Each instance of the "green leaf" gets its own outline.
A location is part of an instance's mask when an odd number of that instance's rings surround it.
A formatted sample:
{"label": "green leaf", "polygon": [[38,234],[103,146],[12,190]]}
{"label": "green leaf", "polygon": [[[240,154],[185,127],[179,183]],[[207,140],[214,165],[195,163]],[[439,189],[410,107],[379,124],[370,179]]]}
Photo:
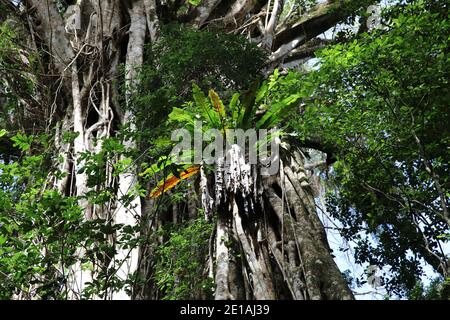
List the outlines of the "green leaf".
{"label": "green leaf", "polygon": [[289,113],[287,109],[297,102],[301,96],[300,94],[292,94],[280,102],[273,104],[264,115],[261,119],[257,121],[256,126],[257,129],[269,129],[279,124],[280,121]]}
{"label": "green leaf", "polygon": [[208,123],[210,127],[215,128],[220,128],[221,122],[217,113],[211,106],[208,102],[208,101],[205,95],[200,88],[194,82],[193,85],[193,97],[196,104],[200,109],[202,112],[202,114],[205,119]]}
{"label": "green leaf", "polygon": [[168,117],[170,122],[171,121],[183,123],[186,123],[194,125],[194,118],[192,114],[188,111],[180,108],[174,107]]}
{"label": "green leaf", "polygon": [[194,5],[192,6],[196,7],[200,4],[202,0],[188,0],[189,4]]}
{"label": "green leaf", "polygon": [[240,116],[238,120],[238,126],[243,129],[247,129],[253,126],[252,121],[256,112],[255,98],[259,87],[259,83],[254,82],[248,91],[243,94],[242,101],[241,103],[243,107],[243,111]]}
{"label": "green leaf", "polygon": [[14,143],[13,145],[14,147],[18,147],[20,150],[24,152],[30,149],[31,145],[33,141],[33,136],[25,136],[27,135],[20,133],[18,133],[13,137],[11,139]]}

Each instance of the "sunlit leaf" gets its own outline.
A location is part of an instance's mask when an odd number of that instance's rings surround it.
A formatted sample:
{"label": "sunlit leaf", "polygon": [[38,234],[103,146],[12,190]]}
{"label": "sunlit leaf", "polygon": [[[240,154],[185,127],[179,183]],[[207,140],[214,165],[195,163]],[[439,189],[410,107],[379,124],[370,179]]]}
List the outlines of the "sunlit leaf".
{"label": "sunlit leaf", "polygon": [[192,166],[181,173],[179,174],[179,178],[172,174],[171,174],[166,178],[161,181],[160,182],[156,188],[154,188],[150,194],[150,198],[156,198],[174,187],[180,182],[198,173],[201,167],[197,166]]}

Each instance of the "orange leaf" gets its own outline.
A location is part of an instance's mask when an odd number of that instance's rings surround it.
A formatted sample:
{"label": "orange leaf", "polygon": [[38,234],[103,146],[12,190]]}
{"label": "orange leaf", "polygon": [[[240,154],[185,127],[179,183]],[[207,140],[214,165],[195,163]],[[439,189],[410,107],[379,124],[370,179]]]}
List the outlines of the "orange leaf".
{"label": "orange leaf", "polygon": [[199,172],[200,168],[199,166],[192,166],[187,169],[180,174],[180,178],[178,178],[172,174],[167,177],[167,178],[162,180],[155,189],[154,188],[150,194],[150,198],[155,198],[159,197],[162,193],[164,193],[176,186],[179,182],[188,178],[194,175]]}
{"label": "orange leaf", "polygon": [[220,117],[224,117],[225,115],[225,109],[223,104],[219,97],[215,91],[211,89],[209,92],[209,96],[211,101],[213,104],[216,111],[219,115]]}

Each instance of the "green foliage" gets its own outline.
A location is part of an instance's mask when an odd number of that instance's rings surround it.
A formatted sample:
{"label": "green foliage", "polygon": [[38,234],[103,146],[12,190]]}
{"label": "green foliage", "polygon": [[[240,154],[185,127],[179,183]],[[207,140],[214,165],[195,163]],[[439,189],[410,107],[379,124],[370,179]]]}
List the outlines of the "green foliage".
{"label": "green foliage", "polygon": [[[167,133],[176,128],[178,124],[173,121],[168,121],[168,116],[172,111],[172,117],[182,117],[185,122],[192,127],[195,114],[186,113],[184,103],[198,95],[192,92],[193,82],[198,85],[197,92],[212,89],[223,98],[228,99],[233,92],[248,88],[253,82],[261,77],[261,71],[265,57],[264,52],[241,36],[228,35],[210,30],[204,30],[200,31],[178,25],[169,25],[162,28],[160,38],[157,43],[147,49],[147,56],[141,72],[140,86],[136,90],[131,108],[136,117],[136,131],[131,133],[139,145],[139,149],[135,156],[145,153],[145,156],[140,158],[143,170],[147,170],[143,178],[149,178],[149,163],[159,162],[161,156],[169,153],[173,147]],[[166,163],[165,167],[172,163]]]}
{"label": "green foliage", "polygon": [[14,142],[13,147],[17,147],[18,148],[22,151],[26,151],[29,150],[33,141],[33,137],[31,136],[27,136],[21,133],[18,133],[13,137],[10,139]]}
{"label": "green foliage", "polygon": [[[10,163],[0,163],[0,299],[10,298],[13,293],[19,293],[21,289],[26,293],[28,288],[34,286],[35,294],[42,298],[60,297],[66,279],[64,273],[69,265],[75,261],[75,250],[79,243],[79,239],[84,237],[81,228],[81,221],[82,213],[73,197],[65,197],[54,190],[47,190],[45,170],[49,167],[45,164],[48,159],[44,153],[40,155],[25,156],[18,160]],[[28,137],[19,133],[11,139],[24,151],[29,149],[33,137]]]}
{"label": "green foliage", "polygon": [[[234,93],[230,98],[228,103],[224,103],[215,91],[211,89],[207,97],[197,85],[193,84],[193,101],[183,105],[183,108],[174,108],[169,115],[169,123],[176,123],[193,132],[195,120],[202,122],[202,130],[217,129],[225,133],[225,129],[248,129],[252,128],[263,129],[271,129],[281,125],[286,116],[293,108],[301,97],[301,93],[277,94],[278,89],[286,86],[292,79],[293,74],[289,74],[285,77],[279,77],[277,69],[275,73],[258,88],[258,83],[254,83],[250,89],[241,93]],[[258,110],[263,114],[261,117],[256,114]]]}
{"label": "green foliage", "polygon": [[[261,50],[242,37],[220,34],[212,30],[199,31],[175,25],[164,27],[159,41],[148,48],[139,86],[129,105],[136,116],[136,130],[127,123],[116,137],[97,141],[98,153],[86,152],[81,155],[90,190],[83,199],[103,210],[113,203],[129,204],[134,195],[144,196],[146,191],[142,186],[155,176],[179,175],[185,164],[176,164],[173,158],[163,156],[174,146],[167,137],[171,129],[183,127],[194,132],[194,121],[202,120],[203,130],[215,128],[225,133],[226,129],[281,128],[299,145],[309,139],[319,137],[323,145],[332,146],[337,161],[329,175],[339,190],[328,195],[328,211],[342,224],[344,237],[357,243],[356,262],[390,267],[390,277],[384,281],[390,292],[405,294],[411,299],[448,299],[448,280],[436,279],[426,289],[417,279],[422,273],[420,262],[424,259],[438,270],[436,258],[445,259],[440,244],[449,241],[449,227],[443,216],[442,201],[447,208],[450,192],[448,111],[450,70],[448,5],[438,1],[410,0],[394,6],[384,14],[389,28],[361,35],[355,40],[329,47],[318,55],[320,62],[316,70],[307,75],[291,71],[283,76],[277,71],[259,86],[265,55]],[[33,115],[19,100],[26,100],[26,106],[33,105],[37,84],[34,57],[17,46],[21,33],[6,22],[0,25],[0,142],[17,149],[17,153],[0,161],[0,299],[10,299],[14,294],[49,299],[67,299],[68,270],[76,264],[97,271],[81,298],[103,297],[112,290],[130,289],[136,278],[119,279],[116,268],[122,261],[109,262],[119,248],[129,249],[150,241],[135,236],[140,227],[114,225],[108,217],[86,221],[78,204],[81,199],[61,194],[54,188],[54,180],[66,175],[52,168],[54,151],[48,136],[32,136],[16,131],[19,126],[10,122],[11,114],[20,121]],[[164,243],[156,249],[153,278],[163,299],[210,298],[213,287],[205,269],[213,224],[199,220],[164,227],[158,234]],[[135,165],[141,169],[140,181],[133,190],[117,198],[117,185],[108,183],[105,171],[111,172],[112,180]],[[188,184],[167,196],[155,206],[160,213],[185,200]],[[345,1],[349,10],[365,8],[368,1]],[[127,149],[121,141],[131,136],[139,144],[138,149]],[[64,132],[63,143],[73,143],[77,133]],[[317,1],[297,1],[299,13]],[[61,15],[67,7],[67,1],[56,1]],[[199,4],[200,0],[191,0],[183,11]],[[346,271],[344,275],[349,284],[357,282]]]}
{"label": "green foliage", "polygon": [[12,20],[8,20],[0,22],[0,126],[9,130],[25,129],[30,127],[29,121],[32,116],[33,129],[42,121],[36,118],[35,114],[31,115],[32,112],[41,112],[42,105],[37,110],[33,110],[36,102],[33,97],[36,92],[36,74],[37,67],[36,58],[36,54],[27,52],[20,44],[23,40],[21,37],[23,30]]}
{"label": "green foliage", "polygon": [[157,248],[157,262],[155,268],[155,280],[164,300],[195,299],[208,299],[212,298],[213,288],[213,279],[208,278],[206,272],[205,268],[209,247],[209,239],[214,226],[211,222],[206,222],[204,218],[200,218],[194,221],[191,221],[182,225],[174,225],[165,227],[165,229],[160,231],[162,236],[167,239],[162,245]]}
{"label": "green foliage", "polygon": [[203,0],[188,0],[189,4],[193,5],[194,6],[198,6],[201,2]]}
{"label": "green foliage", "polygon": [[141,84],[134,98],[133,108],[137,117],[138,127],[144,129],[142,141],[155,140],[153,139],[166,129],[161,124],[166,118],[169,111],[174,107],[179,107],[186,101],[190,100],[192,96],[192,83],[196,83],[203,90],[213,89],[221,95],[227,96],[231,92],[247,88],[255,80],[261,77],[261,69],[263,65],[264,55],[260,49],[242,37],[217,33],[212,31],[198,31],[178,25],[171,25],[163,27],[159,41],[147,50],[147,58],[141,73]]}
{"label": "green foliage", "polygon": [[220,93],[230,90],[239,90],[247,88],[260,74],[264,61],[265,56],[259,48],[248,42],[245,38],[233,35],[221,34],[211,31],[198,31],[178,25],[170,25],[163,28],[160,40],[149,49],[149,68],[156,71],[159,79],[155,79],[167,90],[171,91],[170,100],[182,102],[190,98],[191,83],[195,81],[203,90],[212,89]]}
{"label": "green foliage", "polygon": [[[53,182],[48,180],[48,174],[51,170],[52,147],[48,144],[46,136],[27,136],[21,132],[9,138],[23,154],[7,162],[0,162],[0,299],[10,299],[15,293],[23,298],[66,299],[68,294],[69,269],[78,263],[87,268],[96,268],[96,274],[93,280],[86,288],[81,297],[87,299],[94,295],[100,297],[111,291],[124,288],[128,290],[133,283],[133,279],[120,279],[116,274],[116,269],[121,261],[109,265],[108,257],[114,256],[117,248],[136,248],[142,240],[135,236],[138,230],[120,225],[112,225],[108,219],[95,219],[87,222],[78,203],[80,198],[67,196],[52,188]],[[103,141],[101,151],[97,154],[83,154],[83,160],[87,162],[83,170],[88,173],[90,186],[97,190],[87,194],[88,201],[100,207],[105,206],[111,201],[116,201],[114,190],[103,187],[103,177],[99,172],[103,170],[105,165],[124,152],[124,147],[115,138]],[[125,170],[128,161],[118,162],[114,174],[116,175]],[[119,200],[125,203],[130,198],[129,194],[122,196]],[[113,234],[116,238],[115,243],[111,243],[110,239]],[[55,172],[55,178],[62,178],[61,173]],[[2,129],[1,133],[7,135],[6,131]],[[131,194],[140,190],[130,190]],[[80,250],[84,251],[85,255],[80,255]]]}
{"label": "green foliage", "polygon": [[[332,176],[339,191],[328,196],[329,211],[344,225],[343,234],[345,239],[357,241],[356,256],[357,261],[382,266],[390,266],[392,278],[385,282],[388,289],[399,294],[415,286],[417,276],[422,272],[419,262],[424,259],[439,271],[439,263],[433,255],[445,259],[439,243],[447,240],[440,235],[448,233],[449,225],[445,223],[442,200],[448,208],[448,197],[450,188],[448,112],[450,68],[448,32],[450,23],[445,5],[428,5],[429,2],[417,1],[398,10],[391,10],[389,29],[374,31],[346,44],[337,44],[319,52],[319,68],[307,76],[298,75],[298,85],[307,89],[304,94],[305,110],[292,118],[289,124],[301,137],[319,135],[323,143],[332,145],[338,161],[333,167]],[[441,191],[436,188],[436,181],[441,185]],[[294,86],[290,90],[303,90]]]}
{"label": "green foliage", "polygon": [[[291,74],[280,78],[277,69],[274,74],[259,89],[256,82],[248,91],[233,94],[228,104],[225,104],[214,90],[210,89],[207,97],[197,85],[193,84],[193,101],[184,104],[182,108],[174,107],[168,118],[168,123],[174,124],[176,128],[183,128],[189,130],[192,136],[203,133],[211,129],[217,129],[221,133],[223,141],[228,145],[235,143],[227,134],[227,130],[234,129],[273,129],[282,124],[284,119],[301,97],[299,93],[284,95],[282,100],[276,92],[278,88],[293,81]],[[178,184],[179,180],[179,174],[190,167],[197,151],[203,151],[207,145],[203,145],[201,150],[189,149],[180,155],[181,161],[174,155],[160,157],[158,161],[150,167],[146,167],[141,176],[149,177],[161,171],[165,171],[159,185],[166,186],[165,182],[169,181],[164,192]],[[256,154],[260,151],[264,152],[263,147],[276,137],[283,135],[282,130],[267,133],[266,139],[258,141],[250,148],[255,148]],[[256,114],[257,109],[265,113],[260,117]],[[178,180],[172,179],[168,181],[168,176],[176,176]],[[195,126],[196,121],[202,125],[200,129]],[[174,142],[167,142],[173,146]]]}
{"label": "green foliage", "polygon": [[418,281],[413,289],[408,292],[407,296],[409,300],[447,300],[450,298],[449,296],[448,283],[439,277],[432,280],[428,286],[424,286],[423,282]]}

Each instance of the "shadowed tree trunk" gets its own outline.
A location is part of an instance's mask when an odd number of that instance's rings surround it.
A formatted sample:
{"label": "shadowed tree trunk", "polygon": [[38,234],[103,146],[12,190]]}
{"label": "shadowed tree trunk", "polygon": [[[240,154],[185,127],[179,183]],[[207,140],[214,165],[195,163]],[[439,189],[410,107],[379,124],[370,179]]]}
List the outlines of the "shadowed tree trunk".
{"label": "shadowed tree trunk", "polygon": [[278,176],[261,176],[256,167],[251,168],[246,162],[237,145],[233,145],[227,155],[231,162],[223,165],[218,161],[213,184],[208,185],[209,193],[215,196],[214,210],[217,214],[217,226],[215,248],[216,270],[215,268],[216,299],[240,299],[247,297],[254,299],[274,299],[287,298],[303,300],[308,299],[318,300],[323,299],[353,299],[353,295],[332,258],[322,223],[317,215],[315,201],[304,170],[301,152],[293,151],[291,156],[284,160]]}

